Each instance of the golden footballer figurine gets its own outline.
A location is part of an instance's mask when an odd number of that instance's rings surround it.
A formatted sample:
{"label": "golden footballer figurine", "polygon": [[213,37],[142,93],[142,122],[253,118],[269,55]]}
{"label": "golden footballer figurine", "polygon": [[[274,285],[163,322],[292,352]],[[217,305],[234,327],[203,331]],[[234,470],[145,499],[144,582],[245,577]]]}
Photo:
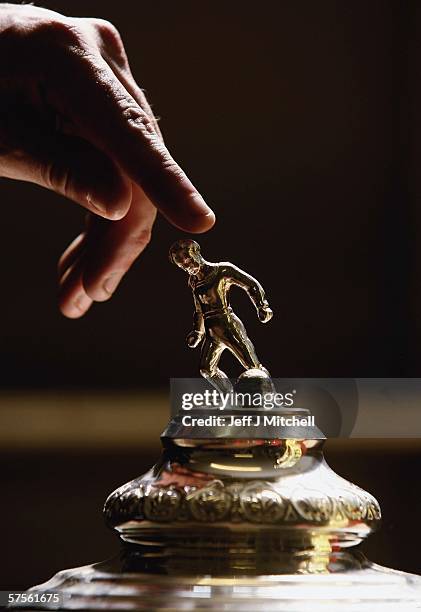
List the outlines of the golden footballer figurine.
{"label": "golden footballer figurine", "polygon": [[235,315],[229,303],[229,290],[232,285],[237,285],[246,291],[256,308],[259,320],[266,324],[273,316],[263,289],[257,280],[229,262],[211,263],[202,258],[199,243],[189,239],[182,239],[173,244],[169,253],[170,261],[189,274],[189,285],[192,290],[195,308],[193,329],[187,337],[187,343],[190,348],[195,348],[202,342],[200,369],[200,374],[221,392],[231,391],[232,386],[228,376],[218,368],[219,361],[224,350],[229,349],[246,370],[259,369],[269,377],[269,374],[260,362],[250,339],[241,320]]}

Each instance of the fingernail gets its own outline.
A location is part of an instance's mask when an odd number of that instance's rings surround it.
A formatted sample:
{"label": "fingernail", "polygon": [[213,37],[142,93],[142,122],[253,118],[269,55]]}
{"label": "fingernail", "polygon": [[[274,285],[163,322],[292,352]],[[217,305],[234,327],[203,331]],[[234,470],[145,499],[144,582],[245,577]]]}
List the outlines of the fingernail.
{"label": "fingernail", "polygon": [[88,193],[86,197],[87,200],[90,206],[96,210],[102,216],[106,216],[107,214],[107,210],[105,206],[100,202],[99,202],[93,198],[91,194]]}
{"label": "fingernail", "polygon": [[115,273],[107,278],[104,282],[103,284],[103,288],[106,293],[110,295],[112,295],[115,290],[117,287],[121,279],[121,277],[119,274]]}
{"label": "fingernail", "polygon": [[86,294],[82,294],[78,296],[74,302],[74,305],[76,309],[82,312],[84,312],[90,305],[92,301]]}
{"label": "fingernail", "polygon": [[63,305],[62,310],[63,314],[69,318],[74,319],[81,317],[89,309],[92,304],[92,300],[85,294],[79,294],[75,299],[70,305]]}

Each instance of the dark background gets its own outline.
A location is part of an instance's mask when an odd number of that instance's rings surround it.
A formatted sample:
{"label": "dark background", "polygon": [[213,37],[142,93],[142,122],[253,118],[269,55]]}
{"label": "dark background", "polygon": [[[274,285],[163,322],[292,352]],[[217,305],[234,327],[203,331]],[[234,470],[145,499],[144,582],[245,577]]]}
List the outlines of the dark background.
{"label": "dark background", "polygon": [[[421,57],[417,40],[421,7],[416,2],[319,0],[209,1],[102,2],[74,0],[70,2],[43,2],[43,6],[75,16],[95,16],[111,20],[121,30],[134,74],[154,107],[170,150],[217,213],[216,228],[199,239],[208,260],[230,260],[260,279],[276,314],[269,326],[260,326],[247,299],[238,292],[233,299],[265,364],[275,376],[327,377],[420,376],[420,256],[417,240],[421,223],[419,208],[421,157],[420,89]],[[97,305],[80,321],[65,320],[56,309],[56,261],[65,246],[81,229],[84,213],[73,204],[32,185],[0,181],[3,296],[1,302],[0,387],[5,390],[159,388],[167,385],[169,377],[196,375],[198,353],[186,350],[183,340],[191,325],[192,303],[185,276],[168,263],[167,252],[180,233],[159,218],[152,242],[109,303]],[[124,450],[85,452],[1,452],[2,525],[5,532],[3,588],[24,588],[45,579],[60,568],[95,561],[112,554],[115,537],[105,531],[99,513],[108,491],[143,472],[151,463],[151,452]],[[332,453],[332,466],[379,497],[386,517],[383,531],[367,543],[373,561],[419,573],[420,534],[413,531],[418,521],[420,452],[409,451],[403,443],[400,450],[362,451],[350,446]]]}

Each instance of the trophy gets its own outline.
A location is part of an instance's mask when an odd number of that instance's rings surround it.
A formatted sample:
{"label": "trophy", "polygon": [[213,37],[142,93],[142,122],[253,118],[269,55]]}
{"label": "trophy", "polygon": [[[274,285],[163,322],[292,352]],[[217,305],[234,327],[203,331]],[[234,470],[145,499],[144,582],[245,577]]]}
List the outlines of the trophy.
{"label": "trophy", "polygon": [[[277,393],[273,380],[259,359],[241,320],[234,313],[229,302],[229,288],[235,284],[247,292],[263,324],[273,317],[260,282],[229,262],[209,263],[202,257],[198,243],[181,239],[170,248],[170,261],[187,273],[194,304],[193,329],[187,338],[188,347],[201,347],[200,370],[210,398],[227,400],[222,411],[219,404],[194,408],[186,415],[176,410],[161,438],[163,449],[159,462],[148,472],[115,490],[105,501],[104,518],[121,540],[121,554],[111,560],[57,573],[51,580],[28,591],[35,599],[52,592],[60,594],[60,603],[28,603],[25,608],[73,610],[146,610],[285,611],[292,612],[394,610],[399,603],[405,612],[421,609],[421,578],[370,563],[358,548],[361,542],[380,525],[380,506],[373,496],[333,472],[323,457],[324,434],[317,428],[307,407],[297,407],[289,401],[269,412],[253,400]],[[245,370],[234,382],[218,366],[223,350],[229,349]],[[240,406],[232,400],[237,393],[243,397]]]}

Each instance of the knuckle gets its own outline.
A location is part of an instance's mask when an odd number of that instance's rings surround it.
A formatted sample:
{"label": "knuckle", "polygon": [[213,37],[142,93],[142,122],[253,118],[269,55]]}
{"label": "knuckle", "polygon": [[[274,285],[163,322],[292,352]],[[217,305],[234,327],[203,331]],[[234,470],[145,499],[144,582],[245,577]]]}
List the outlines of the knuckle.
{"label": "knuckle", "polygon": [[45,187],[53,191],[55,187],[55,174],[56,174],[53,162],[48,162],[46,163],[41,163],[38,168],[40,179],[41,184],[45,185]]}
{"label": "knuckle", "polygon": [[48,19],[42,20],[33,26],[32,35],[34,39],[43,41],[48,44],[52,44],[55,46],[59,47],[75,45],[82,45],[86,37],[82,27],[69,19],[50,18]]}
{"label": "knuckle", "polygon": [[123,118],[130,128],[139,129],[152,135],[156,135],[152,121],[150,116],[134,102],[132,104],[130,102],[122,106],[122,114]]}
{"label": "knuckle", "polygon": [[117,45],[123,44],[122,43],[120,34],[118,30],[110,21],[103,19],[94,19],[93,22],[96,28],[98,33],[108,42],[114,43]]}
{"label": "knuckle", "polygon": [[123,69],[128,68],[128,61],[123,42],[120,34],[117,28],[109,21],[102,19],[92,19],[91,22],[96,32],[97,38],[99,38],[99,43],[105,53],[106,54],[112,56]]}
{"label": "knuckle", "polygon": [[51,11],[27,6],[16,12],[12,26],[6,29],[1,38],[1,52],[11,53],[18,57],[21,64],[25,63],[28,67],[47,70],[57,64],[67,52],[73,48],[83,48],[88,46],[87,30],[82,20],[65,17]]}
{"label": "knuckle", "polygon": [[54,160],[39,164],[39,171],[41,182],[48,189],[63,194],[65,197],[70,195],[71,178],[69,169],[63,168],[60,164],[54,163]]}
{"label": "knuckle", "polygon": [[151,240],[152,232],[150,228],[143,228],[143,229],[133,234],[130,241],[132,245],[136,247],[137,249],[142,250],[149,244]]}
{"label": "knuckle", "polygon": [[29,50],[37,59],[37,61],[41,61],[44,69],[50,76],[58,76],[69,73],[73,69],[75,60],[78,62],[87,55],[92,55],[92,46],[88,36],[82,23],[78,23],[78,20],[52,18],[39,21],[33,26],[28,34],[29,41]]}

